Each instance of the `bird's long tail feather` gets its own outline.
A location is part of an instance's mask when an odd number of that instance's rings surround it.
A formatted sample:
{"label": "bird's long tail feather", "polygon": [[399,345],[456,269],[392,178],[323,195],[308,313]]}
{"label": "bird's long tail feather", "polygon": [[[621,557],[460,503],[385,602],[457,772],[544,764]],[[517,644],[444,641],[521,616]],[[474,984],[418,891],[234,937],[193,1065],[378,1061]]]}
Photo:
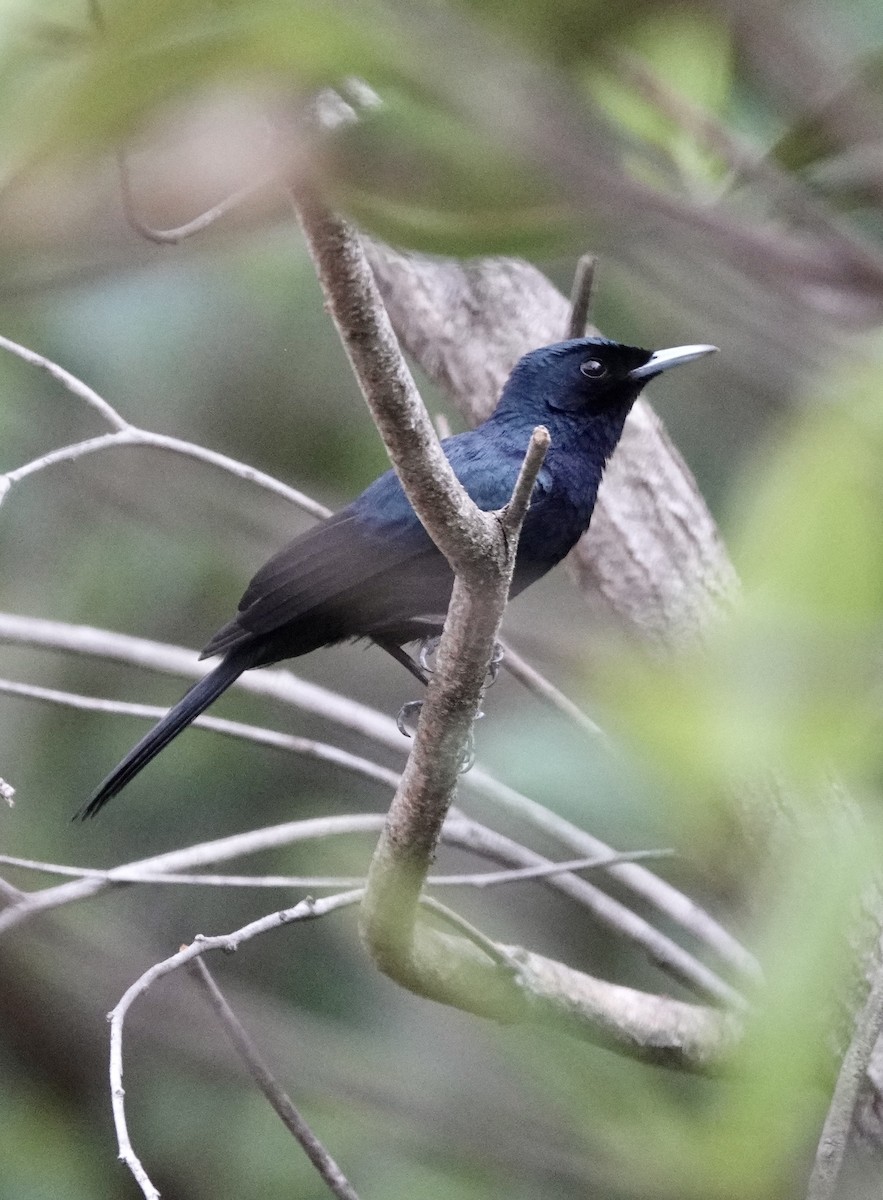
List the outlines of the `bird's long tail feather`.
{"label": "bird's long tail feather", "polygon": [[255,655],[248,646],[227,655],[215,669],[194,684],[182,698],[145,737],[141,739],[102,783],[85,806],[77,812],[74,819],[84,820],[95,816],[105,804],[121,791],[146,765],[215,700],[247,669],[254,664]]}

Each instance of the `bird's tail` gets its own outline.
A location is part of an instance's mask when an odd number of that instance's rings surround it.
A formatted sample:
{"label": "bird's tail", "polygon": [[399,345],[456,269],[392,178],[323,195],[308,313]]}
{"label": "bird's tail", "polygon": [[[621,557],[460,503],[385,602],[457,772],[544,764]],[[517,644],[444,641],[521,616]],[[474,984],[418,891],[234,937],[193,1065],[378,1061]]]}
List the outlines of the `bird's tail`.
{"label": "bird's tail", "polygon": [[215,669],[194,684],[180,700],[145,737],[141,739],[102,783],[85,806],[77,812],[74,819],[84,820],[95,816],[105,804],[121,791],[145,766],[234,682],[246,670],[254,664],[255,656],[250,647],[244,647],[227,655]]}

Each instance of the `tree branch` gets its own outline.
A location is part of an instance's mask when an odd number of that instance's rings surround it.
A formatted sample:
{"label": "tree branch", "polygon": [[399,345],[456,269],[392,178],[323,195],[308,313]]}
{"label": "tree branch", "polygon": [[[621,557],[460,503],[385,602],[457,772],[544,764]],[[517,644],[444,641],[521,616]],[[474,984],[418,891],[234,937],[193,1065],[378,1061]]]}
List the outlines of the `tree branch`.
{"label": "tree branch", "polygon": [[233,952],[243,943],[265,932],[293,922],[317,918],[340,908],[357,903],[362,891],[357,890],[317,900],[308,898],[289,909],[274,913],[253,922],[232,934],[211,938],[197,937],[194,942],[166,960],[153,966],[131,985],[110,1014],[111,1031],[110,1044],[110,1077],[112,1105],[120,1159],[128,1166],[147,1200],[159,1200],[159,1194],[131,1145],[125,1109],[125,1090],[123,1084],[123,1035],[126,1016],[133,1002],[146,992],[154,982],[195,959],[207,950],[218,949]]}
{"label": "tree branch", "polygon": [[[190,650],[104,630],[0,612],[0,642],[46,647],[128,663],[156,671],[197,678],[212,668]],[[243,675],[234,686],[272,698],[341,725],[401,754],[405,747],[393,720],[380,712],[300,678],[286,670],[268,669]],[[693,900],[637,863],[622,863],[606,869],[622,884],[712,949],[729,966],[754,983],[761,979],[758,964],[737,940]],[[477,766],[461,778],[464,788],[490,801],[583,856],[614,854],[610,846],[533,800],[514,790]]]}
{"label": "tree branch", "polygon": [[[478,1012],[484,1003],[461,985],[472,972],[461,948],[416,925],[419,899],[454,788],[466,739],[478,706],[491,651],[505,603],[514,556],[513,533],[519,526],[545,451],[546,431],[536,430],[511,505],[499,515],[497,530],[464,496],[440,450],[433,429],[403,363],[357,238],[339,219],[330,216],[309,196],[296,198],[307,240],[326,298],[363,391],[412,504],[455,570],[455,583],[436,664],[411,754],[372,863],[361,911],[362,936],[379,967],[413,991]],[[448,962],[442,950],[447,945],[453,957]]]}
{"label": "tree branch", "polygon": [[870,991],[863,1007],[857,1018],[853,1039],[844,1057],[818,1145],[806,1200],[834,1200],[862,1086],[867,1084],[866,1073],[883,1026],[883,967],[878,963]]}
{"label": "tree branch", "polygon": [[188,964],[188,971],[197,982],[255,1082],[285,1126],[292,1134],[334,1196],[341,1200],[359,1200],[358,1195],[340,1168],[275,1079],[246,1030],[233,1012],[201,956]]}

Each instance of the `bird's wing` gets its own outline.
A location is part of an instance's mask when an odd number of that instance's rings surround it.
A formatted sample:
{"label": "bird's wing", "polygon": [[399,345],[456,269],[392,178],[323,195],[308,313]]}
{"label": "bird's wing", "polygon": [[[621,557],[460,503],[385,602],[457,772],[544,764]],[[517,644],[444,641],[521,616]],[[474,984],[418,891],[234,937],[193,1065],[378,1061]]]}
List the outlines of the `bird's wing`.
{"label": "bird's wing", "polygon": [[[393,472],[381,476],[352,505],[294,539],[259,570],[244,593],[236,617],[215,634],[202,653],[204,657],[222,653],[257,637],[266,639],[273,658],[290,657],[334,641],[372,634],[402,641],[417,637],[421,618],[444,618],[450,596],[452,572],[420,523]],[[485,442],[472,432],[453,439],[445,447],[455,471],[479,507],[489,510],[506,503],[521,459],[489,454]]]}
{"label": "bird's wing", "polygon": [[449,570],[409,506],[386,517],[367,518],[353,505],[300,535],[270,559],[253,577],[240,602],[236,618],[217,632],[202,653],[204,657],[224,652],[248,639],[285,630],[291,644],[285,655],[305,652],[316,644],[364,634],[398,619],[403,609],[438,602],[439,582]]}

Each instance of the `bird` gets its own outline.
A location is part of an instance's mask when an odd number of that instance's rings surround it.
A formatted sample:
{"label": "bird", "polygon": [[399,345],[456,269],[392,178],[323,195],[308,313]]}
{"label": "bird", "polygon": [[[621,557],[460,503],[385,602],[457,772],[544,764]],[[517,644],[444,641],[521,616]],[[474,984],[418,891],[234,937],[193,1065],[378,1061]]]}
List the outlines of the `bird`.
{"label": "bird", "polygon": [[[348,640],[373,639],[426,680],[403,646],[440,634],[453,586],[452,570],[423,527],[393,470],[386,471],[347,507],[293,539],[259,569],[244,592],[235,616],[213,635],[200,658],[221,656],[217,667],[199,680],[103,781],[75,818],[92,818],[162,750],[245,672]],[[539,348],[521,357],[510,374],[493,413],[476,428],[443,439],[442,448],[459,480],[480,510],[500,510],[509,499],[534,427],[545,424],[551,439],[520,534],[510,592],[515,597],[560,562],[589,527],[603,471],[620,438],[629,411],[646,383],[671,367],[689,363],[717,350],[713,345],[692,345],[652,351],[598,337],[579,337]]]}

